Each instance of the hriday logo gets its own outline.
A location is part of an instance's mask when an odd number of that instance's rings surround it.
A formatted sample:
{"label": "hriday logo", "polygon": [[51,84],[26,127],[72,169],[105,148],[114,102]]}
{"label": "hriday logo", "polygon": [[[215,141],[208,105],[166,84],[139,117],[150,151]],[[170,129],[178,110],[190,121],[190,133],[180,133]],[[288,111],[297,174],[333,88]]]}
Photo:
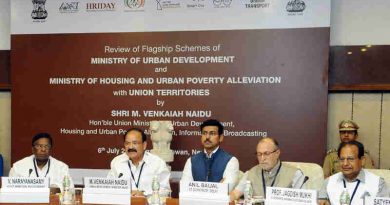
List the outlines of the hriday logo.
{"label": "hriday logo", "polygon": [[287,3],[286,10],[289,12],[301,12],[305,9],[306,5],[305,5],[304,1],[300,0],[291,0]]}
{"label": "hriday logo", "polygon": [[145,3],[145,0],[124,0],[125,5],[131,9],[137,9],[143,7]]}
{"label": "hriday logo", "polygon": [[48,15],[48,13],[45,8],[45,6],[46,0],[32,0],[33,6],[33,10],[31,14],[31,17],[34,19],[46,19]]}
{"label": "hriday logo", "polygon": [[74,13],[79,11],[79,2],[64,2],[60,5],[59,10],[62,13]]}
{"label": "hriday logo", "polygon": [[111,2],[100,2],[98,3],[86,3],[86,11],[90,12],[91,10],[92,12],[99,11],[115,11],[115,4],[117,3]]}
{"label": "hriday logo", "polygon": [[232,0],[213,0],[213,3],[216,8],[219,8],[230,7]]}

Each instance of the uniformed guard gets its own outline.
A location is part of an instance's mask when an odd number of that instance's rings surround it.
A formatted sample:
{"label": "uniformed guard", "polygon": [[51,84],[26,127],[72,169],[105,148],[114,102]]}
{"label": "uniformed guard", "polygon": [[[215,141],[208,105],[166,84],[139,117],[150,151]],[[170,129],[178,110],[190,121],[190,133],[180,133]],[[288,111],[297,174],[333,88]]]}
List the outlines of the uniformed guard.
{"label": "uniformed guard", "polygon": [[[350,120],[344,120],[339,123],[339,131],[340,141],[343,142],[355,141],[357,139],[358,135],[358,131],[359,127],[354,121]],[[339,160],[336,149],[330,149],[327,153],[326,157],[325,157],[323,166],[324,176],[326,178],[332,175],[341,171],[339,164]],[[369,151],[365,151],[365,154],[363,158],[363,167],[366,168],[374,168],[374,163],[371,157],[368,152]]]}

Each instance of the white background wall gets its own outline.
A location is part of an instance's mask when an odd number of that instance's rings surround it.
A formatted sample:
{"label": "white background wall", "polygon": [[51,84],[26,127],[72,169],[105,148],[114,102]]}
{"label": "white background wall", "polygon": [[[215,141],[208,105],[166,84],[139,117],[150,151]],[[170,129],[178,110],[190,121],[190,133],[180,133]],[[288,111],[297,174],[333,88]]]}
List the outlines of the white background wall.
{"label": "white background wall", "polygon": [[10,0],[0,0],[0,50],[9,50],[10,48]]}
{"label": "white background wall", "polygon": [[331,0],[331,32],[330,45],[368,45],[366,44],[375,45],[390,45],[390,1],[386,0]]}
{"label": "white background wall", "polygon": [[5,168],[3,173],[8,173],[10,160],[11,146],[11,114],[11,96],[10,92],[0,92],[0,153],[3,155]]}

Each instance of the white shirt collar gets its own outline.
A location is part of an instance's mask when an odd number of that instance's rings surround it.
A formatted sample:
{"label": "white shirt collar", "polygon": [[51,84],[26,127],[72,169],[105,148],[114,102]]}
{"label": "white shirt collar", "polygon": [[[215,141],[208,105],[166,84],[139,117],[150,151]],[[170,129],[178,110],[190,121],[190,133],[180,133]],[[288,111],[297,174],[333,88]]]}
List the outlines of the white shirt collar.
{"label": "white shirt collar", "polygon": [[[38,164],[35,158],[35,155],[33,155],[33,159],[36,166],[36,169],[38,173],[33,173],[36,174],[38,174],[39,177],[41,177],[45,176],[49,168],[48,166],[49,162],[51,159],[50,155],[47,162],[42,168],[42,169],[39,168],[37,164]],[[33,171],[35,172],[35,170]]]}
{"label": "white shirt collar", "polygon": [[[365,173],[363,169],[362,168],[357,176],[352,182],[354,182],[358,180],[359,180],[364,183],[365,181]],[[348,181],[344,176],[341,171],[340,174],[337,180],[340,181],[345,180],[347,183]]]}
{"label": "white shirt collar", "polygon": [[[147,165],[150,160],[150,153],[145,151],[143,157],[139,162],[138,166],[140,166],[144,161],[145,163],[145,165],[146,163]],[[128,161],[132,164],[131,165],[135,166],[132,161],[128,158],[127,154],[125,153],[127,157],[126,161]]]}
{"label": "white shirt collar", "polygon": [[214,154],[218,151],[219,147],[219,145],[217,148],[210,153],[210,154],[209,156],[205,149],[204,148],[204,153],[205,153],[207,157],[211,158],[213,154]]}

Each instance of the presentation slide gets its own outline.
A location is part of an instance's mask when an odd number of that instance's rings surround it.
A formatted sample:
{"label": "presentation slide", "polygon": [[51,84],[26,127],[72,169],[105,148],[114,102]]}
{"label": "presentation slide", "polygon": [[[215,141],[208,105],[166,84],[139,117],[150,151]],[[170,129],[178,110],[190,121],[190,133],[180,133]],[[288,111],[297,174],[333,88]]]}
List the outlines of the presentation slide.
{"label": "presentation slide", "polygon": [[[225,127],[225,139],[221,146],[240,160],[240,169],[245,170],[256,164],[255,147],[261,137],[274,137],[280,142],[283,160],[321,163],[325,153],[326,143],[327,97],[330,1],[283,1],[275,3],[271,1],[215,1],[207,0],[189,1],[74,1],[70,2],[58,0],[25,2],[21,0],[11,1],[12,13],[11,67],[12,73],[12,162],[31,154],[31,137],[38,132],[49,132],[54,138],[53,156],[67,163],[71,168],[108,169],[110,160],[122,152],[123,136],[127,129],[134,127],[142,128],[149,135],[150,120],[171,120],[174,127],[171,148],[174,152],[174,161],[170,164],[174,171],[181,171],[187,158],[202,150],[199,127],[203,120],[212,118],[220,120]],[[148,150],[152,144],[148,139]]]}

